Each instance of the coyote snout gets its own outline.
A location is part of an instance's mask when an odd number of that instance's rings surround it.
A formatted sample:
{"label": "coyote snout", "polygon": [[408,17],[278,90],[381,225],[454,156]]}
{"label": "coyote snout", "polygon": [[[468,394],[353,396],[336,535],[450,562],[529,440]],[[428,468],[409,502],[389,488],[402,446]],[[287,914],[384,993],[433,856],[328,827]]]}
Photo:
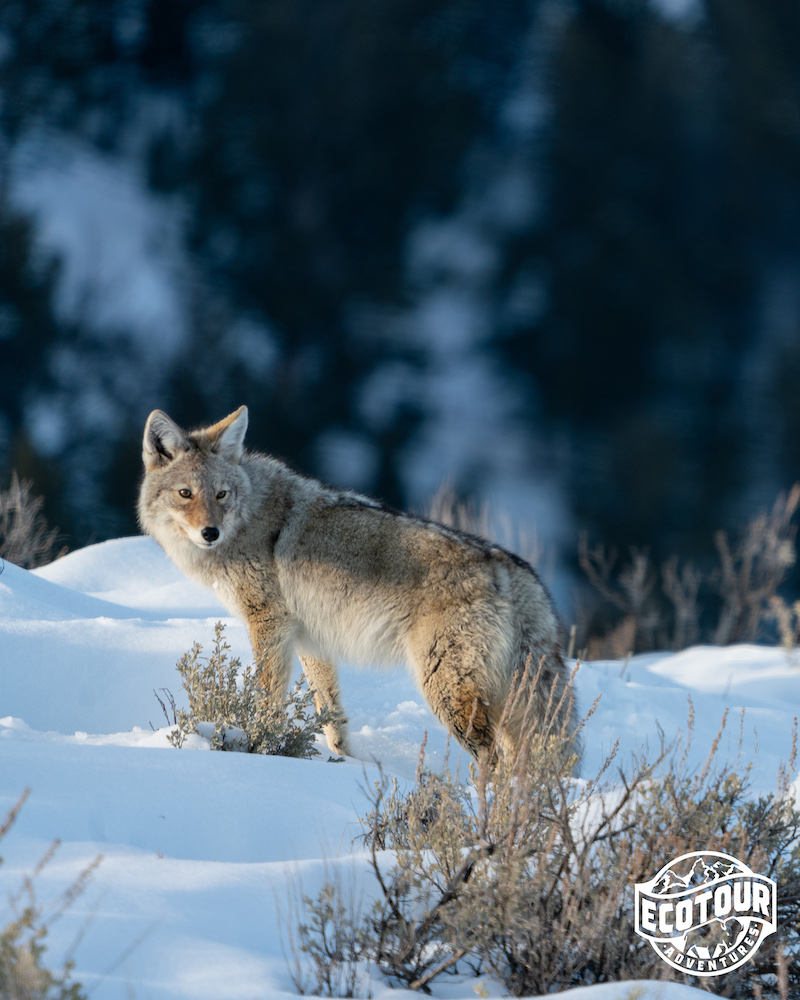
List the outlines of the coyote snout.
{"label": "coyote snout", "polygon": [[171,516],[194,545],[202,549],[212,549],[224,540],[225,511],[220,502],[219,491],[216,496],[216,500],[203,496],[202,487],[178,489]]}
{"label": "coyote snout", "polygon": [[[334,753],[348,753],[346,722],[341,708],[335,660],[343,657],[355,662],[408,665],[433,712],[470,752],[479,757],[498,745],[513,752],[524,740],[523,727],[561,703],[565,720],[571,711],[566,670],[559,647],[559,626],[550,598],[533,569],[523,560],[488,541],[427,520],[395,511],[365,496],[334,489],[297,474],[272,457],[243,451],[248,409],[243,407],[211,427],[187,433],[158,409],[147,420],[143,446],[145,473],[139,497],[139,522],[185,573],[214,588],[226,605],[245,620],[267,697],[279,702],[284,698],[297,652],[318,708],[330,707],[338,718],[325,732]],[[523,683],[523,693],[506,712],[510,689]]]}

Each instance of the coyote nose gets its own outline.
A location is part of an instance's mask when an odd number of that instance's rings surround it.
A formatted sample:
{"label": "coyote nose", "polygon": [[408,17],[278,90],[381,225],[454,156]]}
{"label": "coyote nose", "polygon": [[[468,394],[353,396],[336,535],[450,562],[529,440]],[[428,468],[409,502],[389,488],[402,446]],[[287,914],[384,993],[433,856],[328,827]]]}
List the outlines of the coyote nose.
{"label": "coyote nose", "polygon": [[204,540],[209,543],[216,541],[219,536],[219,531],[217,527],[209,526],[202,529],[201,534]]}

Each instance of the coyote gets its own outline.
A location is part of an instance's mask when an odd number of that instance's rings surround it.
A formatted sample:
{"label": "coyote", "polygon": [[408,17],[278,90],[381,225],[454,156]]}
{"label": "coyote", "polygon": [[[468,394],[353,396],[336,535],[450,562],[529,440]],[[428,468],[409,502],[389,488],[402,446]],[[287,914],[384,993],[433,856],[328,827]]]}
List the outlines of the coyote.
{"label": "coyote", "polygon": [[[144,473],[138,504],[140,525],[187,575],[214,589],[228,609],[245,620],[265,694],[278,703],[285,697],[296,651],[319,709],[328,707],[335,720],[324,732],[333,753],[349,755],[346,720],[341,706],[335,659],[383,665],[407,663],[434,714],[477,759],[497,748],[513,753],[521,743],[526,718],[546,716],[549,706],[561,705],[562,721],[572,711],[567,672],[560,650],[558,621],[546,589],[528,562],[490,542],[426,519],[398,512],[372,499],[301,476],[276,459],[242,448],[249,416],[244,406],[211,427],[185,432],[161,410],[152,411],[146,423],[143,444]],[[508,700],[513,687],[521,687],[523,697]]]}

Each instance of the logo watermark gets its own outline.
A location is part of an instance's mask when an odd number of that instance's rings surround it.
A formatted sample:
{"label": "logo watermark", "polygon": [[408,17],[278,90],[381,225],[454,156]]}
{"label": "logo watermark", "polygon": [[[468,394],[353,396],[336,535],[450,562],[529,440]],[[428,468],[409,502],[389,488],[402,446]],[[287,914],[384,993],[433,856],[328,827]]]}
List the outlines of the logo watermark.
{"label": "logo watermark", "polygon": [[658,955],[673,968],[693,975],[717,976],[737,968],[754,955],[765,938],[776,931],[776,883],[768,877],[758,874],[732,856],[714,851],[699,851],[682,855],[664,866],[650,881],[635,884],[635,931],[649,942]]}

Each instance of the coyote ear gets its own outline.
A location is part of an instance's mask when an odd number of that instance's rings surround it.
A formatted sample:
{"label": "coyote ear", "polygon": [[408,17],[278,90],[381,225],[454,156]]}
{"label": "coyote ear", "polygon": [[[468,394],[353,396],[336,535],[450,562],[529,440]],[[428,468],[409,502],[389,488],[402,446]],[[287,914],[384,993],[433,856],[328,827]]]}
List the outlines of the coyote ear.
{"label": "coyote ear", "polygon": [[212,450],[223,458],[237,464],[241,459],[243,452],[243,441],[248,425],[248,410],[246,406],[242,406],[224,419],[211,427],[207,428],[205,432],[212,441]]}
{"label": "coyote ear", "polygon": [[146,470],[149,471],[160,466],[164,466],[175,459],[180,452],[187,451],[189,447],[188,441],[183,431],[167,414],[160,410],[154,410],[148,418],[145,428],[143,442],[143,459]]}

